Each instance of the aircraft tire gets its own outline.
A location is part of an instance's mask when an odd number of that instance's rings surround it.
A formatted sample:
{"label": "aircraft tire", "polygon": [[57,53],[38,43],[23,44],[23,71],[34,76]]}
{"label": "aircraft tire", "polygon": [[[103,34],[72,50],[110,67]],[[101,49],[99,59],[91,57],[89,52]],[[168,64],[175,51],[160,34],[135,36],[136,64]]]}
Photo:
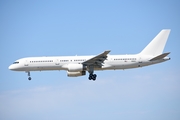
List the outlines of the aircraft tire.
{"label": "aircraft tire", "polygon": [[31,77],[28,77],[28,80],[31,80]]}

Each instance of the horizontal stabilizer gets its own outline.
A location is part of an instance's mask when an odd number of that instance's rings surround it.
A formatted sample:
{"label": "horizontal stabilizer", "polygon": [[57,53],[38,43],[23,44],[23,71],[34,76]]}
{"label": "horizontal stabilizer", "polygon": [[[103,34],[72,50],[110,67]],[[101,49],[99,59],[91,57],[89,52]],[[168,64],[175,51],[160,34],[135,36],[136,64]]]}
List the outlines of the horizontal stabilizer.
{"label": "horizontal stabilizer", "polygon": [[171,53],[169,51],[168,53],[164,53],[155,57],[150,60],[151,61],[160,60],[158,59],[163,59],[165,57],[169,54]]}

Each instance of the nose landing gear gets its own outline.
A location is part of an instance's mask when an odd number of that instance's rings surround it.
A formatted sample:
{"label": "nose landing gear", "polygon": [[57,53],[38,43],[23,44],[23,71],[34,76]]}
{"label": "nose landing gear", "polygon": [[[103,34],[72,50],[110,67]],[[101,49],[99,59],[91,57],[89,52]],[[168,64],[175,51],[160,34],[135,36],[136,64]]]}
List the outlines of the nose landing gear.
{"label": "nose landing gear", "polygon": [[30,72],[29,71],[27,72],[29,77],[28,76],[28,80],[29,80],[33,79],[30,77]]}

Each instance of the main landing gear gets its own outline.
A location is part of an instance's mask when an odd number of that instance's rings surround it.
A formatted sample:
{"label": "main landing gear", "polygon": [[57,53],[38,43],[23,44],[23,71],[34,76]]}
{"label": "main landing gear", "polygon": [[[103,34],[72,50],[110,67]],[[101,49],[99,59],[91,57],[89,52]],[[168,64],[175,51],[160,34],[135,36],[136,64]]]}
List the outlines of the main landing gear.
{"label": "main landing gear", "polygon": [[30,77],[30,72],[29,71],[27,72],[29,77],[28,76],[28,80],[29,80],[33,79]]}
{"label": "main landing gear", "polygon": [[96,74],[90,73],[89,76],[89,80],[91,80],[95,81],[97,76]]}
{"label": "main landing gear", "polygon": [[89,66],[89,71],[88,69],[89,74],[89,78],[87,79],[95,81],[97,76],[97,75],[92,73],[94,73],[94,67],[93,66]]}

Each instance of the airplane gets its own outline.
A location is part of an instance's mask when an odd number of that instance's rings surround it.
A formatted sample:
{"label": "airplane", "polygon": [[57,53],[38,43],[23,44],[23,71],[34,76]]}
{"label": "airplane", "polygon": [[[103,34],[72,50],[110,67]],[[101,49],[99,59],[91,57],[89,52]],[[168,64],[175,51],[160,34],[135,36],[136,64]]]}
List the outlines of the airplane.
{"label": "airplane", "polygon": [[15,71],[25,71],[28,75],[28,80],[31,80],[30,73],[32,71],[37,71],[58,70],[66,70],[67,72],[67,76],[70,77],[76,77],[86,75],[86,72],[89,72],[89,76],[88,79],[91,80],[95,81],[97,76],[94,72],[94,71],[99,70],[115,70],[137,68],[151,65],[163,62],[164,62],[171,59],[171,58],[166,56],[171,53],[169,52],[163,53],[164,48],[170,32],[172,30],[168,29],[163,29],[157,35],[141,52],[137,54],[125,55],[109,55],[110,51],[111,50],[107,50],[102,53],[97,55],[85,56],[58,56],[52,57],[54,56],[48,57],[28,57],[19,59],[9,66],[9,69]]}

